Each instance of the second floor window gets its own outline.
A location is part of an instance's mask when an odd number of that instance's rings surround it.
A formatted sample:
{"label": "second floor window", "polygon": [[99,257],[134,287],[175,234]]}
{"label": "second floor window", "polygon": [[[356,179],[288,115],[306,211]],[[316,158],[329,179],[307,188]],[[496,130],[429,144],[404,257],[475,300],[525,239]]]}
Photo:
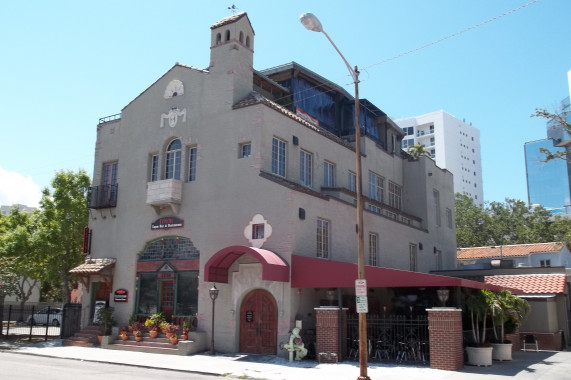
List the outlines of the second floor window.
{"label": "second floor window", "polygon": [[369,260],[368,264],[371,266],[377,266],[377,257],[378,239],[378,235],[374,233],[369,233]]}
{"label": "second floor window", "polygon": [[403,209],[402,208],[402,187],[394,183],[389,181],[389,205],[399,210]]}
{"label": "second floor window", "polygon": [[300,150],[300,184],[310,187],[312,186],[312,154],[306,151]]}
{"label": "second floor window", "polygon": [[196,175],[197,155],[197,147],[193,147],[189,149],[189,169],[188,181],[195,181],[196,179]]}
{"label": "second floor window", "polygon": [[409,249],[410,267],[410,271],[417,271],[417,248],[416,244],[409,244]]}
{"label": "second floor window", "polygon": [[285,177],[286,171],[286,143],[282,140],[273,137],[272,146],[272,173],[280,176]]}
{"label": "second floor window", "polygon": [[151,157],[151,182],[157,181],[158,179],[158,169],[159,171],[158,165],[158,161],[159,157],[157,154],[153,154]]}
{"label": "second floor window", "polygon": [[117,195],[117,191],[116,186],[117,182],[118,162],[112,162],[110,163],[104,164],[103,169],[102,183],[103,187],[103,191],[106,196],[106,200],[112,201],[116,200]]}
{"label": "second floor window", "polygon": [[384,179],[380,176],[372,172],[369,172],[369,194],[370,198],[379,202],[383,202],[384,183]]}
{"label": "second floor window", "polygon": [[435,222],[437,226],[441,226],[441,222],[440,207],[439,193],[437,190],[433,190],[433,202],[435,217]]}
{"label": "second floor window", "polygon": [[331,163],[325,160],[324,165],[324,179],[323,186],[326,187],[334,187],[335,185],[335,180],[334,176],[335,168],[334,164]]}
{"label": "second floor window", "polygon": [[263,239],[264,237],[264,225],[263,223],[261,224],[254,224],[252,227],[252,239]]}
{"label": "second floor window", "polygon": [[180,141],[181,140],[177,139],[172,141],[169,145],[167,149],[166,156],[166,179],[176,179],[180,180],[181,164],[181,156],[182,146]]}
{"label": "second floor window", "polygon": [[329,222],[322,219],[317,219],[317,257],[325,258],[329,258]]}
{"label": "second floor window", "polygon": [[349,171],[348,174],[348,189],[353,192],[356,192],[356,174],[353,172]]}

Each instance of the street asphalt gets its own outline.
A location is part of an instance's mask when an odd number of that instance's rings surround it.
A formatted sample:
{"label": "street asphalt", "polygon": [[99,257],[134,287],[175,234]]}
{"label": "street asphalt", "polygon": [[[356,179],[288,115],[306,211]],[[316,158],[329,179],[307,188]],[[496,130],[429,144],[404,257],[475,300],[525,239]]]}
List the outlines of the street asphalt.
{"label": "street asphalt", "polygon": [[[0,341],[0,350],[14,354],[38,355],[56,358],[61,358],[153,368],[157,368],[235,378],[245,378],[275,380],[327,379],[354,380],[360,376],[359,363],[350,361],[334,364],[320,364],[314,361],[306,360],[299,362],[290,362],[286,359],[270,355],[230,354],[217,353],[216,355],[200,354],[188,356],[165,355],[102,349],[98,347],[65,347],[61,345],[61,339],[33,344],[17,344]],[[366,373],[371,379],[396,380],[441,380],[474,380],[478,379],[497,380],[515,377],[519,380],[571,380],[571,352],[565,351],[519,351],[514,353],[512,361],[495,362],[490,367],[478,367],[465,365],[460,371],[447,371],[432,369],[427,366],[412,366],[400,365],[393,362],[370,362]]]}

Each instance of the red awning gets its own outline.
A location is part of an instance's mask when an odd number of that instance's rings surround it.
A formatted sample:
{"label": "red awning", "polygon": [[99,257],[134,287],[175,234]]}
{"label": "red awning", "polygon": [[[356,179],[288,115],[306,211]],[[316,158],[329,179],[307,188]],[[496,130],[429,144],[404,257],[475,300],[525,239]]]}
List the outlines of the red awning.
{"label": "red awning", "polygon": [[[358,273],[356,264],[317,258],[292,255],[291,288],[354,288]],[[479,289],[488,289],[496,291],[502,290],[502,287],[475,281],[453,277],[379,267],[365,266],[365,275],[368,288],[401,287],[463,287]]]}
{"label": "red awning", "polygon": [[262,264],[262,280],[272,281],[289,282],[289,265],[280,257],[276,253],[266,250],[258,248],[241,246],[230,246],[219,251],[212,256],[205,265],[205,282],[211,282],[228,283],[228,268],[242,255],[247,254],[253,257]]}

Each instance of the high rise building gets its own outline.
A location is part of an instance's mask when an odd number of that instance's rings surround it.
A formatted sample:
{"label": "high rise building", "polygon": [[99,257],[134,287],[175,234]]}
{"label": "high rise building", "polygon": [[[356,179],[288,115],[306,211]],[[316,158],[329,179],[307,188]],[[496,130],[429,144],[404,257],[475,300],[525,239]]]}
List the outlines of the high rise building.
{"label": "high rise building", "polygon": [[[524,144],[528,198],[529,205],[541,205],[555,215],[566,215],[571,216],[571,166],[569,155],[566,160],[556,159],[545,161],[545,154],[541,152],[542,147],[554,153],[569,150],[571,143],[569,132],[561,125],[551,121],[546,124],[547,134],[546,139],[531,141]],[[567,123],[571,122],[571,115],[570,96],[562,100],[560,110],[555,110],[567,114]],[[571,70],[568,74],[570,92],[571,96]]]}
{"label": "high rise building", "polygon": [[410,146],[418,144],[424,145],[424,149],[429,152],[436,165],[451,172],[454,177],[454,191],[471,197],[478,204],[483,203],[483,186],[480,141],[480,131],[465,120],[461,120],[442,110],[417,116],[394,120],[405,132],[401,148],[406,151]]}

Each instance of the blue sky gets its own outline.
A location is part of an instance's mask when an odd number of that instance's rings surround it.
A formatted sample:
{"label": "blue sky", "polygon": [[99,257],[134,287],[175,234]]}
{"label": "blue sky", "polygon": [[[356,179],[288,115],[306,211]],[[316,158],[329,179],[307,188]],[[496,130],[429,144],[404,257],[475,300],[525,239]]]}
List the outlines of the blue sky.
{"label": "blue sky", "polygon": [[[239,11],[247,11],[256,33],[254,67],[259,70],[294,61],[353,91],[346,67],[323,35],[305,30],[298,20],[302,13],[311,12],[318,16],[327,32],[352,65],[357,65],[361,72],[360,97],[366,98],[394,118],[413,116],[442,109],[473,124],[481,133],[484,192],[485,201],[504,201],[506,197],[527,201],[523,143],[546,137],[544,121],[529,117],[537,106],[552,109],[568,94],[567,71],[571,70],[570,24],[571,0],[490,0],[308,1],[169,1],[11,1],[0,4],[0,193],[0,205],[19,203],[37,207],[41,188],[48,187],[57,171],[83,169],[92,175],[96,128],[99,118],[115,114],[177,62],[203,68],[209,65],[210,25],[232,13],[228,7],[235,3]],[[529,3],[533,3],[502,17],[497,17]],[[428,44],[426,48],[400,55]]]}

